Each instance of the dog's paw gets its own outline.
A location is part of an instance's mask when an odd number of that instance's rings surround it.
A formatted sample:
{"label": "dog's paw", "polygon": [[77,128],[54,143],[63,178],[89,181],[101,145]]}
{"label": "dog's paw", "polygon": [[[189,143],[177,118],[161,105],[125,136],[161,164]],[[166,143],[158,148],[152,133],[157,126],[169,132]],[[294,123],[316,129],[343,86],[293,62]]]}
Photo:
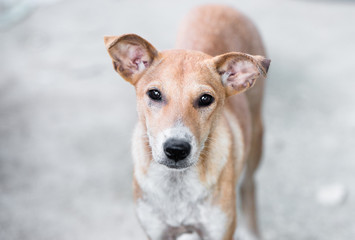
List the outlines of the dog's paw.
{"label": "dog's paw", "polygon": [[200,240],[200,238],[198,234],[196,233],[186,233],[181,235],[176,239],[179,240]]}

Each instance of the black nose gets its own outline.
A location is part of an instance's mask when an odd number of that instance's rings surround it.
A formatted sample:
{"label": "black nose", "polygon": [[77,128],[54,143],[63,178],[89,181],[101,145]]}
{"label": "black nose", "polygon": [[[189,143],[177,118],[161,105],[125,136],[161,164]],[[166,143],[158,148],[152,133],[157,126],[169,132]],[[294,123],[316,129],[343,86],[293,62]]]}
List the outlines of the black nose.
{"label": "black nose", "polygon": [[189,154],[191,150],[191,147],[189,143],[185,141],[176,139],[168,139],[164,144],[164,151],[166,155],[168,158],[173,160],[178,161],[185,159]]}

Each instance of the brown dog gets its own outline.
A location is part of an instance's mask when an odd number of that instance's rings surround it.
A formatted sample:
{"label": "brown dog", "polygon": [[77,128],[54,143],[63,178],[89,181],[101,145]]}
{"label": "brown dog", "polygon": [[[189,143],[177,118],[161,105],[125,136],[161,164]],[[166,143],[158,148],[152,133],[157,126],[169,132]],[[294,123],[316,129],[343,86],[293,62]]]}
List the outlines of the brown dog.
{"label": "brown dog", "polygon": [[261,155],[263,130],[261,112],[264,79],[269,68],[270,60],[258,55],[265,55],[261,39],[254,25],[243,15],[229,7],[212,5],[195,8],[185,19],[179,33],[176,48],[185,50],[171,50],[159,52],[148,42],[139,36],[132,34],[105,37],[105,43],[115,69],[123,78],[135,86],[139,121],[136,128],[133,139],[134,173],[134,189],[138,217],[149,238],[153,240],[177,239],[232,240],[236,227],[236,186],[243,169],[244,173],[241,182],[241,206],[246,229],[243,239],[255,239],[259,236],[256,219],[255,190],[253,175],[259,163]]}

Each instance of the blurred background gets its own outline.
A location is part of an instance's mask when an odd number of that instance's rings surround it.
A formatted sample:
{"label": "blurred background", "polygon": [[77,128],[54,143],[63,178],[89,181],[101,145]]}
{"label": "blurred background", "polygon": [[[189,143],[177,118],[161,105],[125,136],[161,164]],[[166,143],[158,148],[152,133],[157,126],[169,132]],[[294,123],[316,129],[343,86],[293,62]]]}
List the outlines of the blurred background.
{"label": "blurred background", "polygon": [[[134,89],[114,72],[103,42],[103,36],[136,33],[147,39],[159,50],[173,48],[179,21],[194,6],[210,2],[201,0],[157,1],[131,0],[0,0],[0,240],[81,240],[145,239],[134,213],[131,188],[132,166],[130,150],[131,135],[136,119]],[[262,34],[269,56],[272,60],[265,98],[264,112],[266,131],[263,162],[257,174],[259,217],[264,240],[344,240],[355,239],[355,139],[355,60],[355,1],[240,0],[230,1],[219,1],[238,8],[252,19]]]}

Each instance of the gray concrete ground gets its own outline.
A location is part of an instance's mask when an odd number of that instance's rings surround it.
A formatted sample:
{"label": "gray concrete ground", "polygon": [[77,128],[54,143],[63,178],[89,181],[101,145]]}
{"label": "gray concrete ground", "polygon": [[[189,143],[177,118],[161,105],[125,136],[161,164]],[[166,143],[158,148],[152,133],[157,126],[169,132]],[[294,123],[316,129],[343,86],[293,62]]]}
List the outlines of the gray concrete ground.
{"label": "gray concrete ground", "polygon": [[[132,166],[130,152],[130,137],[136,118],[134,89],[114,72],[104,47],[102,36],[134,32],[147,38],[159,49],[173,48],[178,22],[191,7],[207,1],[166,1],[80,0],[43,1],[35,8],[31,7],[25,18],[4,18],[0,35],[0,240],[95,239],[105,240],[120,239],[145,239],[136,221],[132,204],[131,189]],[[266,92],[265,106],[266,134],[264,160],[257,177],[261,228],[265,240],[355,240],[355,151],[355,80],[354,76],[355,32],[355,4],[350,1],[329,1],[241,0],[223,2],[239,8],[253,19],[262,33],[272,64]],[[326,187],[331,184],[339,184],[334,193]]]}

